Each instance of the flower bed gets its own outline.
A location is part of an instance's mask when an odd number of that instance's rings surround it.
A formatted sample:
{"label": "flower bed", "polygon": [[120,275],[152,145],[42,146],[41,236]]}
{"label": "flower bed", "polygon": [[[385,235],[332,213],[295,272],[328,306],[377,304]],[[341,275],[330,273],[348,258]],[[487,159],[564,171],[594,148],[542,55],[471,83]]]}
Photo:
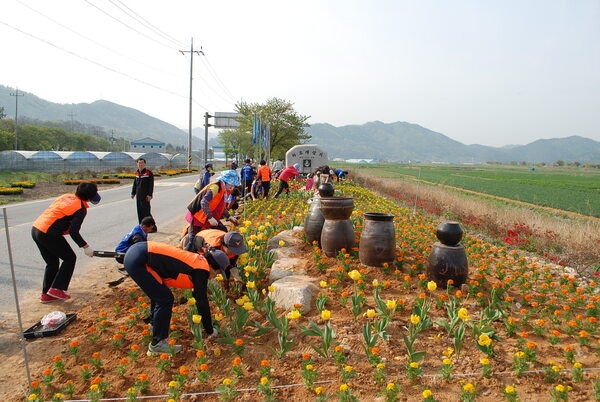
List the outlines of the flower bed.
{"label": "flower bed", "polygon": [[[414,212],[347,181],[336,187],[356,201],[352,218],[358,245],[365,211],[393,213],[397,244],[395,263],[379,268],[365,267],[359,263],[357,249],[341,251],[336,257],[327,258],[317,246],[305,243],[294,254],[306,260],[306,271],[320,286],[313,308],[282,311],[275,307],[270,295],[275,289],[266,281],[273,260],[265,245],[276,234],[302,224],[308,208],[304,194],[295,192],[275,200],[253,202],[245,206],[241,228],[250,250],[237,261],[246,287],[235,286],[226,294],[217,277],[209,283],[212,313],[221,335],[218,342],[202,340],[192,301],[175,307],[171,328],[172,341],[184,345],[183,353],[150,357],[145,355],[151,332],[141,319],[148,313],[148,300],[132,282],[112,289],[59,336],[64,340],[64,353],[49,357],[46,369],[36,374],[29,400],[125,398],[133,400],[152,395],[167,400],[228,400],[371,400],[380,396],[390,401],[402,396],[404,400],[451,401],[544,400],[600,400],[600,335],[597,321],[600,311],[600,289],[595,281],[586,282],[560,266],[525,257],[510,248],[494,246],[466,233],[462,242],[469,258],[469,278],[464,287],[441,289],[424,275],[438,220]],[[190,295],[179,293],[185,301]]]}

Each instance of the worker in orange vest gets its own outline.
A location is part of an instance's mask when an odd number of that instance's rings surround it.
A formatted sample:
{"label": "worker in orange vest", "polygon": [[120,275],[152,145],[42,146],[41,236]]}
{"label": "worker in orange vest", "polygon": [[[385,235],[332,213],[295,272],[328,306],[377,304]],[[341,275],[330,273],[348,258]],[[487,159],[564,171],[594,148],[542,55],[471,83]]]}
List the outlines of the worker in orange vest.
{"label": "worker in orange vest", "polygon": [[193,289],[192,294],[196,301],[196,306],[204,329],[210,338],[217,335],[217,330],[213,326],[207,292],[208,280],[211,268],[220,271],[225,269],[229,264],[229,260],[224,252],[219,250],[213,250],[203,255],[183,250],[177,247],[157,242],[150,241],[134,243],[128,250],[124,258],[124,266],[129,275],[151,300],[151,310],[152,340],[146,353],[150,356],[162,353],[176,353],[182,350],[182,345],[169,345],[167,340],[169,335],[174,296],[169,287]]}

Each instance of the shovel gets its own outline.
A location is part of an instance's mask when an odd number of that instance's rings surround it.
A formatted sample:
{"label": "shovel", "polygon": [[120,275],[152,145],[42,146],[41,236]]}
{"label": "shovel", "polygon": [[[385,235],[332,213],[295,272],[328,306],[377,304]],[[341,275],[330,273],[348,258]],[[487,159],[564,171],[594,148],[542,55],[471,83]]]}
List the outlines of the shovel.
{"label": "shovel", "polygon": [[[99,257],[113,258],[119,256],[124,256],[125,253],[110,251],[93,250],[93,255]],[[122,283],[128,276],[126,273],[125,275],[115,280],[107,282],[107,283],[109,287],[113,287],[118,285]]]}

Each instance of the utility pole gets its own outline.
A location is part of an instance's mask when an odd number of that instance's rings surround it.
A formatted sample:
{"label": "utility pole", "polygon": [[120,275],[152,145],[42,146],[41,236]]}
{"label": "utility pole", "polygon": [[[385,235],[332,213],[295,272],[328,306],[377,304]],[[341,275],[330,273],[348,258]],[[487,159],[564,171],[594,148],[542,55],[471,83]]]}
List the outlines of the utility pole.
{"label": "utility pole", "polygon": [[10,96],[15,96],[15,125],[14,134],[15,138],[14,147],[15,150],[18,150],[18,100],[19,96],[24,96],[24,94],[19,92],[18,88],[17,88],[15,93],[10,93]]}
{"label": "utility pole", "polygon": [[215,116],[211,116],[208,112],[205,112],[205,125],[204,123],[205,129],[205,133],[204,160],[204,164],[208,163],[208,127],[214,126],[208,123],[208,119],[213,117]]}
{"label": "utility pole", "polygon": [[189,107],[189,124],[188,147],[188,159],[187,168],[189,172],[191,170],[192,156],[192,91],[193,69],[193,58],[194,54],[200,55],[200,54],[204,55],[202,48],[198,51],[194,51],[193,44],[193,38],[191,38],[191,47],[189,51],[179,50],[184,55],[186,53],[190,53],[190,84]]}
{"label": "utility pole", "polygon": [[75,114],[72,112],[67,115],[70,117],[71,123],[71,132],[75,131],[74,130],[74,124],[73,117],[77,114]]}

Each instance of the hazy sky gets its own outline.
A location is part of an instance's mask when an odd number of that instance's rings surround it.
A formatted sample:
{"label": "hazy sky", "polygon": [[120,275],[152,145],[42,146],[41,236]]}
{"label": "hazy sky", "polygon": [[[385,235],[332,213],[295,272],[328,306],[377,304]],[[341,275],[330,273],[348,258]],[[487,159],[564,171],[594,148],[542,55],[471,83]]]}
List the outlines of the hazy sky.
{"label": "hazy sky", "polygon": [[189,117],[190,50],[192,37],[195,51],[202,47],[204,54],[193,56],[193,127],[202,126],[204,112],[233,112],[236,102],[264,103],[273,96],[292,102],[300,115],[310,116],[309,123],[326,123],[342,126],[378,120],[387,123],[402,121],[418,124],[463,143],[497,146],[529,143],[537,139],[578,135],[600,141],[600,0],[495,0],[450,1],[258,0],[169,0],[3,0],[0,9],[0,35],[1,41],[0,84],[19,89],[56,103],[88,103],[101,99],[131,107],[187,130]]}

